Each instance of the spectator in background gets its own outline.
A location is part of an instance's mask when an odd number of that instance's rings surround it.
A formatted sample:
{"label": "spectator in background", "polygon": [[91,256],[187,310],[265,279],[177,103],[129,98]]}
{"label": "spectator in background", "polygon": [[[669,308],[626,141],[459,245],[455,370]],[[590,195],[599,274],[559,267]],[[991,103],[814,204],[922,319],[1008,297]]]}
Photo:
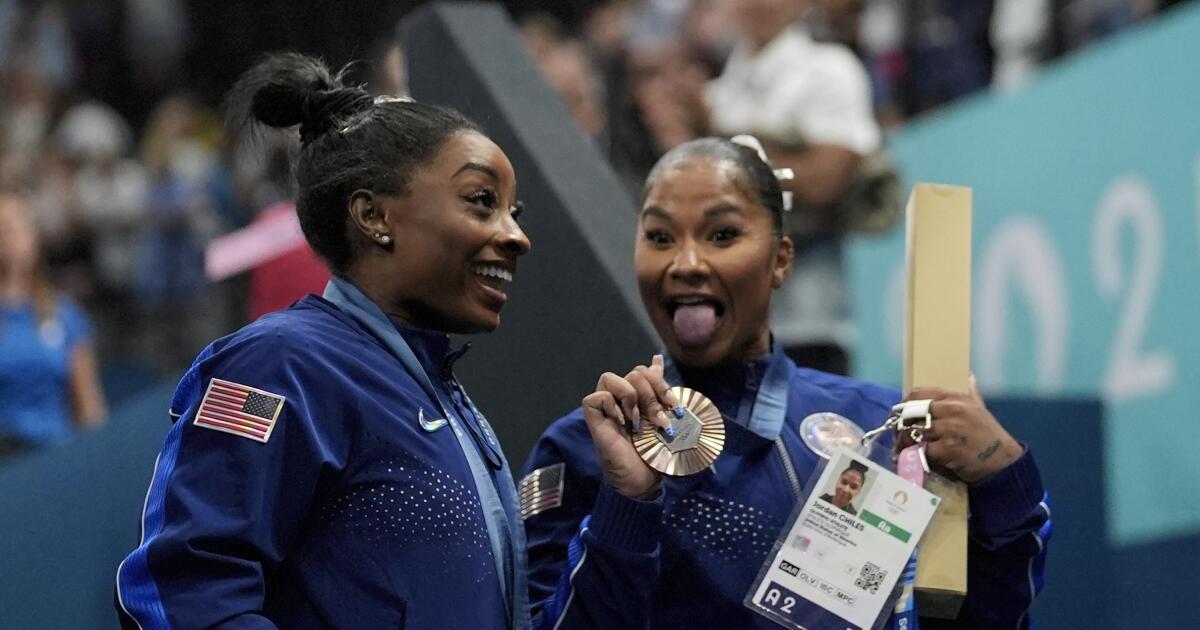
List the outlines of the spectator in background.
{"label": "spectator in background", "polygon": [[[908,118],[989,87],[993,71],[993,52],[989,44],[989,37],[994,1],[960,2],[952,0],[874,0],[875,19],[892,21],[894,25],[887,29],[893,50],[902,53],[903,67],[892,69],[893,97],[897,108]],[[1027,45],[1020,38],[1006,34],[1007,47]],[[882,46],[863,40],[868,49]],[[888,49],[876,53],[890,54]]]}
{"label": "spectator in background", "polygon": [[72,424],[93,429],[104,422],[106,408],[98,378],[96,357],[92,345],[92,330],[84,313],[70,300],[52,290],[40,259],[39,239],[29,205],[23,195],[3,191],[0,195],[0,458],[27,449],[64,441],[69,437]]}
{"label": "spectator in background", "polygon": [[636,71],[632,68],[629,29],[635,3],[624,0],[612,0],[598,4],[588,12],[581,26],[581,35],[584,48],[589,52],[597,70],[603,98],[603,107],[606,124],[600,146],[616,173],[632,196],[638,193],[645,175],[660,154],[652,140],[633,96],[633,85]]}
{"label": "spectator in background", "polygon": [[873,115],[870,85],[865,69],[850,50],[837,44],[815,42],[799,21],[808,3],[788,0],[740,0],[727,4],[740,39],[720,76],[709,84],[707,94],[712,130],[720,135],[755,134],[764,144],[775,168],[791,168],[795,177],[783,183],[795,203],[786,229],[796,244],[795,272],[777,295],[772,328],[790,355],[801,365],[845,375],[849,369],[848,348],[850,331],[847,293],[843,277],[842,234],[847,222],[845,202],[865,157],[880,150],[880,131]]}
{"label": "spectator in background", "polygon": [[138,84],[146,86],[158,93],[179,81],[179,70],[193,34],[188,18],[188,10],[184,0],[123,0],[124,8],[120,28],[129,57],[138,61],[130,67]]}
{"label": "spectator in background", "polygon": [[[662,153],[701,129],[686,121],[695,117],[694,110],[684,111],[674,106],[681,91],[673,86],[675,80],[685,81],[697,91],[710,75],[707,54],[710,48],[719,51],[721,43],[711,21],[688,21],[684,19],[701,14],[686,3],[663,0],[641,3],[624,0],[612,0],[592,6],[581,26],[581,38],[575,39],[555,19],[540,13],[522,19],[522,31],[528,47],[548,81],[558,89],[582,128],[593,137],[632,196],[639,194],[646,173]],[[712,0],[704,0],[693,5],[707,7]]]}
{"label": "spectator in background", "polygon": [[556,49],[548,58],[543,66],[543,70],[553,87],[558,91],[581,130],[591,138],[598,139],[602,136],[606,123],[606,117],[603,105],[603,88],[596,71],[582,45],[575,41],[571,41]]}
{"label": "spectator in background", "polygon": [[543,76],[559,95],[568,109],[580,130],[603,147],[606,121],[603,86],[599,75],[582,43],[567,35],[559,23],[546,14],[532,14],[521,21],[520,30],[526,46]]}
{"label": "spectator in background", "polygon": [[0,103],[0,141],[10,162],[7,169],[9,177],[28,178],[44,145],[53,114],[56,93],[52,86],[28,66],[19,66],[6,69],[2,76],[3,99]]}
{"label": "spectator in background", "polygon": [[375,95],[399,97],[409,95],[405,55],[395,36],[391,36],[382,40],[374,57],[374,70],[372,79],[369,84]]}
{"label": "spectator in background", "polygon": [[79,282],[71,284],[67,292],[77,297],[88,294],[91,284],[91,235],[82,215],[76,187],[77,165],[51,144],[42,153],[36,167],[37,178],[26,176],[9,180],[3,186],[10,189],[20,189],[31,183],[29,202],[37,223],[43,254],[57,285],[63,289],[63,272],[75,267],[82,267]]}
{"label": "spectator in background", "polygon": [[1149,11],[1148,3],[1125,0],[1041,0],[1048,4],[1053,12],[1051,43],[1051,50],[1056,55],[1063,54],[1091,44],[1130,26],[1135,22],[1138,13]]}
{"label": "spectator in background", "polygon": [[[148,182],[143,166],[129,155],[134,134],[122,116],[105,103],[89,100],[69,107],[56,127],[53,136],[53,148],[61,157],[61,163],[48,156],[34,199],[38,213],[49,236],[57,279],[63,268],[69,270],[70,290],[75,297],[92,304],[98,327],[107,333],[98,338],[99,353],[104,356],[118,356],[130,347],[126,340],[136,332],[137,321],[129,316],[134,310],[134,280],[137,274],[136,250],[144,217]],[[87,272],[78,274],[80,258],[86,258]],[[58,214],[68,222],[55,218]]]}
{"label": "spectator in background", "polygon": [[7,71],[18,69],[31,73],[58,91],[65,89],[76,79],[76,54],[71,36],[67,3],[60,0],[45,0],[34,2],[19,0],[0,0],[0,69]]}
{"label": "spectator in background", "polygon": [[188,358],[204,345],[206,339],[215,335],[213,306],[204,276],[204,246],[223,227],[212,187],[217,152],[203,133],[204,114],[187,99],[174,95],[166,99],[156,108],[142,141],[142,159],[150,182],[142,237],[138,253],[138,293],[152,336],[153,357],[165,371],[187,365]]}
{"label": "spectator in background", "polygon": [[541,12],[534,12],[521,17],[518,26],[520,34],[527,49],[540,69],[546,58],[570,39],[570,35],[559,21],[551,15]]}
{"label": "spectator in background", "polygon": [[701,95],[710,76],[705,66],[693,58],[691,50],[681,42],[669,40],[657,47],[637,50],[631,58],[631,74],[632,94],[641,116],[656,147],[655,155],[659,155],[682,143],[704,134],[709,126],[709,111]]}
{"label": "spectator in background", "polygon": [[248,296],[248,318],[253,321],[268,313],[284,309],[293,303],[309,294],[321,294],[330,279],[331,275],[327,267],[302,236],[294,202],[281,202],[262,210],[250,226],[251,230],[265,226],[276,233],[271,238],[278,238],[279,232],[285,229],[294,231],[297,236],[295,244],[287,250],[260,263],[251,269]]}
{"label": "spectator in background", "polygon": [[1032,76],[1049,56],[1048,38],[1051,31],[1051,0],[995,0],[990,25],[990,37],[994,53],[993,58],[992,85],[999,88],[1010,88],[1019,85]]}
{"label": "spectator in background", "polygon": [[135,251],[143,218],[147,187],[145,170],[141,164],[128,156],[134,134],[120,114],[107,105],[94,100],[76,105],[67,111],[56,129],[56,143],[63,154],[75,165],[74,186],[80,218],[93,240],[93,266],[98,293],[108,302],[126,312],[136,270]]}

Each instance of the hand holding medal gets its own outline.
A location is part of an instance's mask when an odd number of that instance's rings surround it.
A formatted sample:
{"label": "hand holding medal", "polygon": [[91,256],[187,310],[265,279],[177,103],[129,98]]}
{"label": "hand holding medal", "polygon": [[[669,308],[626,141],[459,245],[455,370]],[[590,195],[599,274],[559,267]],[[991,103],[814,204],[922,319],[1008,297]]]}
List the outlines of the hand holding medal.
{"label": "hand holding medal", "polygon": [[681,388],[672,389],[664,379],[662,357],[656,354],[650,366],[638,366],[623,377],[611,372],[602,375],[594,392],[583,399],[583,412],[607,483],[626,496],[639,499],[651,498],[657,494],[663,474],[684,475],[704,469],[716,458],[724,444],[724,429],[720,414],[709,400],[695,392]]}
{"label": "hand holding medal", "polygon": [[708,468],[718,457],[724,445],[725,435],[723,419],[715,404],[697,391],[682,387],[675,387],[669,391],[680,404],[673,408],[671,423],[668,429],[642,424],[641,431],[634,434],[633,439],[635,448],[644,461],[656,470],[670,476],[686,476]]}

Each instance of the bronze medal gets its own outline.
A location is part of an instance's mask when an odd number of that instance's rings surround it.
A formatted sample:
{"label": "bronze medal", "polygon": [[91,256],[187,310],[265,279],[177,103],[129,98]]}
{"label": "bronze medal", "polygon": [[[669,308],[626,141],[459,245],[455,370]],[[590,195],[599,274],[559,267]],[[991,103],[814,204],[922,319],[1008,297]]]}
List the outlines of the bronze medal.
{"label": "bronze medal", "polygon": [[721,453],[725,440],[724,423],[720,412],[714,403],[697,391],[682,387],[673,387],[672,391],[685,411],[681,419],[668,412],[672,420],[673,436],[648,421],[642,421],[641,431],[633,436],[633,443],[640,456],[654,469],[671,476],[685,476],[707,469]]}

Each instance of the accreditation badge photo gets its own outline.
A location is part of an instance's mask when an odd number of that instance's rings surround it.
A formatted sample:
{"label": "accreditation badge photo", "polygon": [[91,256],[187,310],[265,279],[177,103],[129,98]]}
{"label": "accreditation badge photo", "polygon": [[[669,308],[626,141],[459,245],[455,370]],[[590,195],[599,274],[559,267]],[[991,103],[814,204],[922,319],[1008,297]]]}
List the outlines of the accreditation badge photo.
{"label": "accreditation badge photo", "polygon": [[836,449],[800,510],[785,529],[746,598],[745,605],[786,627],[801,630],[861,630],[881,628],[890,614],[898,580],[939,503],[938,497],[846,448]]}

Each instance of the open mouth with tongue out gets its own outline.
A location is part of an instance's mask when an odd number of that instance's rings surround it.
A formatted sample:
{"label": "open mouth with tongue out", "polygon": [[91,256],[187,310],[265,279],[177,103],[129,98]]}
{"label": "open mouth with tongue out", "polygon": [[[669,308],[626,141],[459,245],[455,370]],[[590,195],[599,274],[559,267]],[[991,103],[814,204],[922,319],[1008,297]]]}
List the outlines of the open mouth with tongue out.
{"label": "open mouth with tongue out", "polygon": [[721,322],[725,309],[724,305],[714,299],[701,296],[690,296],[669,299],[666,304],[668,313],[671,318],[674,336],[679,343],[686,348],[702,348],[711,343]]}

